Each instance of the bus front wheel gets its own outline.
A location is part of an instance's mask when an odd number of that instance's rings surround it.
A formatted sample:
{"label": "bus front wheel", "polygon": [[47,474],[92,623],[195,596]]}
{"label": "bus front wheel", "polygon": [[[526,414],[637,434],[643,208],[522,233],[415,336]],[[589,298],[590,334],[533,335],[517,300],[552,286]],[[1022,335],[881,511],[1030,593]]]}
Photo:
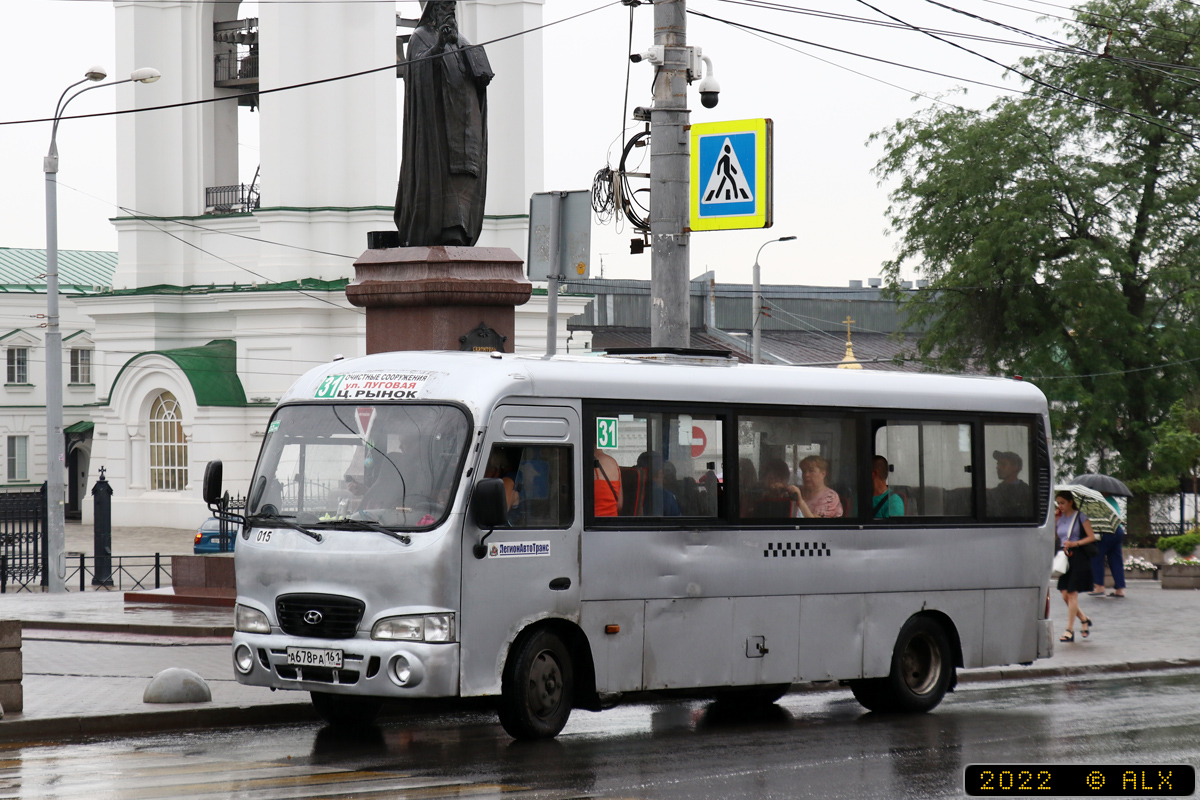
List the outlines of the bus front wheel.
{"label": "bus front wheel", "polygon": [[932,710],[940,703],[949,689],[953,678],[954,663],[948,638],[942,626],[929,617],[917,616],[908,620],[901,630],[894,648],[889,676],[882,678],[851,681],[851,688],[857,700],[869,710],[881,712],[922,713]]}
{"label": "bus front wheel", "polygon": [[520,740],[552,738],[563,729],[571,713],[573,696],[573,669],[568,649],[557,635],[547,630],[540,630],[516,644],[507,662],[502,681],[502,689],[498,712],[501,724],[509,735]]}
{"label": "bus front wheel", "polygon": [[373,724],[382,707],[382,699],[377,697],[336,694],[311,690],[310,695],[314,709],[325,723],[336,728],[344,728],[364,727]]}

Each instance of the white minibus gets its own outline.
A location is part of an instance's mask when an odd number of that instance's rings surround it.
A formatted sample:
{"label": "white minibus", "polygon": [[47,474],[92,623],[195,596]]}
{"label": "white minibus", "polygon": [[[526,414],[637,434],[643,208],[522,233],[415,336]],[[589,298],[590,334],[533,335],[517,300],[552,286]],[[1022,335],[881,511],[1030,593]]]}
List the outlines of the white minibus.
{"label": "white minibus", "polygon": [[[738,364],[716,352],[540,358],[498,353],[394,352],[329,363],[304,375],[281,400],[267,428],[238,529],[233,663],[239,683],[309,693],[320,716],[335,725],[369,722],[386,699],[495,696],[503,728],[519,739],[558,735],[573,708],[599,710],[640,692],[709,695],[731,703],[772,703],[797,682],[843,681],[867,709],[918,713],[934,708],[955,685],[956,669],[1031,662],[1052,652],[1047,590],[1053,540],[1050,510],[1052,475],[1046,399],[1035,387],[1017,380]],[[204,497],[213,505],[221,494],[221,463],[209,464]]]}

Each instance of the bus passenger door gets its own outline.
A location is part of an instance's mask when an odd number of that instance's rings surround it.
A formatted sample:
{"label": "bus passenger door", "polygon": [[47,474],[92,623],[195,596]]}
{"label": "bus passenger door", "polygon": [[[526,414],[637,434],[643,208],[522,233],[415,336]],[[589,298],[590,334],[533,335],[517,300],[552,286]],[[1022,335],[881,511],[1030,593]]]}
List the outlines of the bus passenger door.
{"label": "bus passenger door", "polygon": [[504,480],[509,506],[507,526],[497,528],[486,538],[486,556],[477,559],[472,550],[489,531],[479,529],[469,513],[465,522],[462,546],[462,592],[459,622],[462,660],[461,695],[472,696],[499,693],[507,648],[522,629],[543,618],[559,618],[579,622],[579,537],[582,524],[579,464],[580,423],[577,410],[563,406],[508,405],[499,407],[490,419],[473,478],[477,481],[486,477]]}

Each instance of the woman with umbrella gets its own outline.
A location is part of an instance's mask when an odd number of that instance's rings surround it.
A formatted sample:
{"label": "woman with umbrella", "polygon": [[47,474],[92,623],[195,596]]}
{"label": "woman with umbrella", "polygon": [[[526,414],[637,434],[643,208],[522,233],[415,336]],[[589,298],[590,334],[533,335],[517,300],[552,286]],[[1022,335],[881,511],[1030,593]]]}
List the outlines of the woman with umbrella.
{"label": "woman with umbrella", "polygon": [[1058,587],[1068,608],[1068,618],[1065,630],[1059,641],[1064,642],[1075,642],[1074,622],[1077,617],[1081,624],[1083,638],[1087,639],[1093,626],[1092,620],[1081,612],[1078,605],[1078,592],[1089,590],[1092,584],[1091,563],[1091,549],[1087,547],[1097,541],[1087,516],[1079,510],[1075,494],[1070,490],[1078,487],[1061,487],[1056,494],[1056,530],[1060,546],[1067,552],[1069,568],[1058,580]]}

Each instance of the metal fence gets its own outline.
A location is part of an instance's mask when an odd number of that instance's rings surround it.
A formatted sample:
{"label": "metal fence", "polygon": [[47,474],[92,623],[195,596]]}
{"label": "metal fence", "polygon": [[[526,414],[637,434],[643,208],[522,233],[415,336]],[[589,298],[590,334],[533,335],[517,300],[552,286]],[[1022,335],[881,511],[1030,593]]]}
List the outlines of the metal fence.
{"label": "metal fence", "polygon": [[258,209],[260,204],[259,192],[256,185],[237,184],[228,186],[206,187],[205,192],[205,214],[223,214],[246,213]]}
{"label": "metal fence", "polygon": [[40,590],[47,582],[47,560],[46,539],[48,527],[47,514],[46,487],[44,483],[39,490],[6,492],[0,493],[0,582],[0,592],[5,582],[23,588],[36,587]]}
{"label": "metal fence", "polygon": [[[164,558],[159,552],[152,555],[112,556],[111,583],[104,585],[92,585],[96,575],[95,557],[81,553],[66,553],[65,558],[66,569],[65,586],[67,591],[109,590],[128,591],[156,589],[171,585],[170,555]],[[0,556],[0,593],[15,592],[44,592],[43,586],[20,581],[6,570],[4,559]]]}

